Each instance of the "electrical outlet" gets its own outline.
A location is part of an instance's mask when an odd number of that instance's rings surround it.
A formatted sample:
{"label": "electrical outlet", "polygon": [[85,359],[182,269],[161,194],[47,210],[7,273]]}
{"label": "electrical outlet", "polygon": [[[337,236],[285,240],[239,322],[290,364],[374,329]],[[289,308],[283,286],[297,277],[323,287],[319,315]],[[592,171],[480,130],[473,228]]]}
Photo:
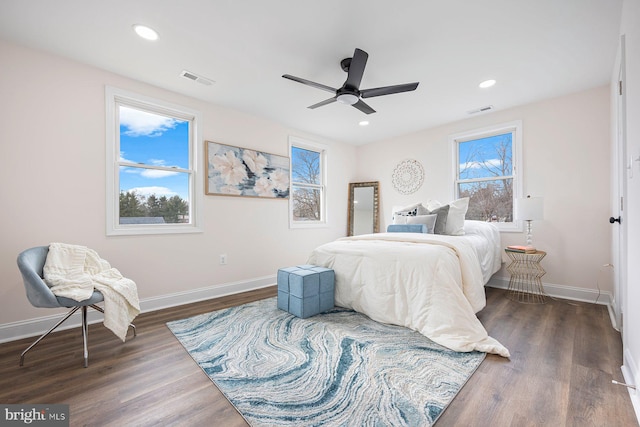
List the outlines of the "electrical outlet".
{"label": "electrical outlet", "polygon": [[220,266],[221,265],[226,265],[227,263],[227,254],[220,254],[219,259]]}

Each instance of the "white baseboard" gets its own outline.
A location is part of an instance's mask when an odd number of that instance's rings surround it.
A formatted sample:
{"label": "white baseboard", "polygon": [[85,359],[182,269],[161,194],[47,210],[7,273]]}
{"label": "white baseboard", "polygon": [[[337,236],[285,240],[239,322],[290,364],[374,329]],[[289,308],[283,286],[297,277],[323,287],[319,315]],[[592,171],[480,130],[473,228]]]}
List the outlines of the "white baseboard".
{"label": "white baseboard", "polygon": [[615,299],[615,295],[611,294],[610,301],[608,305],[609,313],[611,322],[613,326],[616,331],[620,332],[620,326],[618,322],[618,317],[616,314],[616,305],[617,303]]}
{"label": "white baseboard", "polygon": [[[552,297],[577,301],[606,305],[609,307],[610,315],[612,314],[612,308],[610,307],[612,299],[611,293],[607,291],[602,291],[562,285],[557,285],[543,282],[543,286],[546,293]],[[499,277],[493,276],[485,286],[503,289],[508,289],[509,279],[508,277]]]}
{"label": "white baseboard", "polygon": [[192,290],[155,297],[145,299],[140,302],[142,312],[149,312],[210,299],[245,292],[271,286],[276,284],[276,274],[264,277],[230,283]]}
{"label": "white baseboard", "polygon": [[[636,382],[640,375],[638,375],[638,365],[637,365],[628,349],[625,349],[623,357],[623,365],[621,368],[625,383],[638,386],[637,382]],[[632,402],[637,419],[640,420],[640,398],[639,391],[636,389],[627,388]]]}
{"label": "white baseboard", "polygon": [[[149,312],[167,308],[225,296],[262,288],[274,285],[276,281],[276,276],[272,275],[259,278],[229,283],[144,299],[140,300],[141,312]],[[58,321],[63,318],[66,313],[51,315],[15,322],[0,325],[0,343],[41,335]],[[80,310],[56,330],[63,330],[81,326]],[[87,319],[90,324],[101,322],[103,318],[102,314],[90,308]]]}

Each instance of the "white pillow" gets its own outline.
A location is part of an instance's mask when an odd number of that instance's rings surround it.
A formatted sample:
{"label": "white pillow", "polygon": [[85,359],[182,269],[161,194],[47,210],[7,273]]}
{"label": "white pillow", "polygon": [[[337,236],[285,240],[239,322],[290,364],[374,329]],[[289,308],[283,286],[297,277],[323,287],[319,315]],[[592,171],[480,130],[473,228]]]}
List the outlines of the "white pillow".
{"label": "white pillow", "polygon": [[408,216],[404,215],[401,215],[400,212],[395,212],[393,215],[393,219],[392,223],[395,225],[401,224],[402,225],[406,224]]}
{"label": "white pillow", "polygon": [[398,212],[410,212],[415,210],[417,215],[423,215],[428,214],[427,209],[422,205],[423,204],[419,202],[411,205],[406,206],[399,209]]}
{"label": "white pillow", "polygon": [[409,216],[424,215],[429,213],[427,209],[420,203],[414,203],[414,204],[403,207],[396,210],[393,214],[393,224],[407,224],[407,217]]}
{"label": "white pillow", "polygon": [[427,227],[427,233],[434,234],[435,224],[437,218],[437,214],[432,214],[430,215],[425,215],[409,216],[405,217],[406,219],[406,224],[425,224]]}
{"label": "white pillow", "polygon": [[[456,236],[464,235],[464,222],[469,203],[469,197],[458,199],[449,203],[449,210],[444,234]],[[429,200],[427,203],[427,209],[432,210],[445,206],[436,200]]]}

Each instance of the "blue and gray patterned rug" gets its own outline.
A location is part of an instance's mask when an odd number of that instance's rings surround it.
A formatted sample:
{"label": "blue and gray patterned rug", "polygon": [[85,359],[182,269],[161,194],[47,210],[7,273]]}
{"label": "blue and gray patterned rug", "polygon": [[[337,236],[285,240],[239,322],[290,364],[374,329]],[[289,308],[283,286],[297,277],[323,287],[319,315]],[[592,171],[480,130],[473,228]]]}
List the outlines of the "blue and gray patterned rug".
{"label": "blue and gray patterned rug", "polygon": [[417,332],[401,327],[380,324],[359,313],[340,308],[306,319],[300,319],[276,308],[276,298],[271,298],[166,324],[193,358],[252,426],[431,426],[484,359],[485,353],[458,353],[440,346]]}

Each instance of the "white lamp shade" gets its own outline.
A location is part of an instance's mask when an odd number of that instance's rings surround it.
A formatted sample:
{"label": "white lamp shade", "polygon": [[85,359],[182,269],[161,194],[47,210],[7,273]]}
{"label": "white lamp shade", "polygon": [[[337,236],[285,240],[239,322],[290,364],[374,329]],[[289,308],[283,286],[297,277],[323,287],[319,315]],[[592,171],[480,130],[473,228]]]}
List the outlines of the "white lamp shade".
{"label": "white lamp shade", "polygon": [[543,220],[543,212],[544,206],[542,197],[528,197],[526,198],[521,198],[516,200],[516,219],[521,220]]}

